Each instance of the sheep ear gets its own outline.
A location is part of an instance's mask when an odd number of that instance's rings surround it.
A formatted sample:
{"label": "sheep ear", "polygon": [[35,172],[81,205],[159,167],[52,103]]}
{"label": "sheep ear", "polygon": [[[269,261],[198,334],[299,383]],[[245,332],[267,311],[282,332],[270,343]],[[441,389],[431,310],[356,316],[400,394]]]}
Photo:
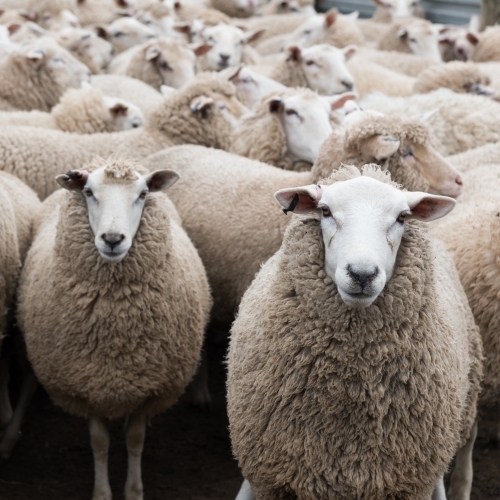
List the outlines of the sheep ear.
{"label": "sheep ear", "polygon": [[361,146],[361,151],[364,157],[364,158],[372,160],[374,159],[378,161],[387,159],[393,155],[399,150],[400,142],[396,137],[378,135],[365,140],[364,140]]}
{"label": "sheep ear", "polygon": [[173,29],[178,32],[186,34],[190,34],[191,32],[191,24],[188,22],[181,22],[183,23],[178,23],[174,24]]}
{"label": "sheep ear", "polygon": [[275,198],[281,206],[284,213],[292,212],[298,214],[307,214],[316,213],[318,209],[318,203],[322,195],[322,187],[319,185],[309,185],[300,187],[283,189],[277,191],[274,195]]}
{"label": "sheep ear", "polygon": [[260,38],[267,30],[268,29],[262,29],[258,30],[255,30],[245,33],[244,38],[245,42],[248,43],[254,42]]}
{"label": "sheep ear", "polygon": [[346,62],[357,53],[358,49],[359,48],[355,45],[349,45],[341,49],[344,55],[345,59]]}
{"label": "sheep ear", "polygon": [[86,184],[89,174],[86,170],[71,170],[64,174],[58,175],[56,178],[56,182],[65,189],[70,190],[82,190]]}
{"label": "sheep ear", "polygon": [[162,86],[161,84],[160,90],[161,94],[165,97],[169,97],[177,90],[174,88],[163,84]]}
{"label": "sheep ear", "polygon": [[404,38],[408,35],[408,31],[406,27],[401,27],[397,32],[397,37],[400,38]]}
{"label": "sheep ear", "polygon": [[113,118],[115,119],[121,116],[127,116],[128,112],[128,107],[125,105],[121,103],[116,103],[115,105],[110,108],[109,109],[110,112]]}
{"label": "sheep ear", "polygon": [[206,96],[198,96],[193,99],[190,104],[190,108],[193,113],[196,113],[205,110],[214,104],[214,99],[210,97]]}
{"label": "sheep ear", "polygon": [[469,32],[466,36],[467,40],[473,45],[477,45],[479,42],[479,41],[478,37],[474,34]]}
{"label": "sheep ear", "polygon": [[158,47],[159,46],[153,45],[147,49],[145,56],[146,60],[149,61],[153,60],[159,56],[160,55],[160,51]]}
{"label": "sheep ear", "polygon": [[428,112],[415,115],[410,118],[415,119],[422,121],[423,122],[427,122],[439,111],[439,107],[434,109]]}
{"label": "sheep ear", "polygon": [[478,15],[475,14],[471,16],[468,27],[470,32],[477,33],[480,31],[480,19]]}
{"label": "sheep ear", "polygon": [[151,173],[145,176],[146,184],[150,192],[155,192],[162,191],[168,188],[174,184],[178,181],[180,177],[178,173],[172,170],[168,170],[158,170]]}
{"label": "sheep ear", "polygon": [[105,27],[103,26],[97,25],[99,26],[95,26],[95,33],[96,33],[98,37],[105,39],[109,38],[108,37],[108,33]]}
{"label": "sheep ear", "polygon": [[124,8],[128,8],[129,6],[129,4],[127,0],[115,0],[116,5],[119,7]]}
{"label": "sheep ear", "polygon": [[21,25],[17,23],[10,23],[7,28],[10,36],[11,35],[12,35],[18,31],[21,27]]}
{"label": "sheep ear", "polygon": [[203,45],[194,44],[193,46],[189,45],[197,57],[199,57],[205,54],[210,51],[213,47],[210,45]]}
{"label": "sheep ear", "polygon": [[329,103],[332,111],[343,108],[346,102],[358,99],[359,95],[355,92],[347,92],[339,95],[327,96],[323,96]]}
{"label": "sheep ear", "polygon": [[29,59],[36,67],[40,66],[46,54],[45,50],[39,49],[31,49],[26,55],[27,59]]}
{"label": "sheep ear", "polygon": [[409,206],[411,210],[411,214],[406,218],[429,222],[441,218],[448,214],[456,206],[456,200],[445,196],[429,195],[431,194],[420,192],[404,192]]}
{"label": "sheep ear", "polygon": [[334,25],[336,21],[338,13],[338,9],[334,8],[325,13],[325,26],[327,29]]}
{"label": "sheep ear", "polygon": [[295,45],[291,46],[290,46],[286,49],[289,54],[288,59],[286,60],[291,60],[295,62],[300,62],[302,52],[300,47]]}
{"label": "sheep ear", "polygon": [[218,75],[222,80],[232,81],[236,78],[237,78],[240,72],[244,66],[245,65],[241,64],[240,65],[227,68],[219,72]]}
{"label": "sheep ear", "polygon": [[390,6],[390,2],[389,2],[386,0],[372,0],[375,5],[383,7],[386,7]]}
{"label": "sheep ear", "polygon": [[37,13],[31,11],[28,11],[20,13],[20,15],[29,21],[35,22],[37,17]]}
{"label": "sheep ear", "polygon": [[283,109],[283,100],[280,98],[273,98],[275,99],[271,99],[268,103],[269,111],[272,113],[277,113]]}

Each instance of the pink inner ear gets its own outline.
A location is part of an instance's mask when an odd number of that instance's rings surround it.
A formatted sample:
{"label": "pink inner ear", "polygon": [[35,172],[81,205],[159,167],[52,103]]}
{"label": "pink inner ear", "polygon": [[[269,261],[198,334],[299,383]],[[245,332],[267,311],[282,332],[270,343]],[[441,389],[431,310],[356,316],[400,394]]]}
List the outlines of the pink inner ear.
{"label": "pink inner ear", "polygon": [[426,220],[431,218],[435,213],[448,206],[448,201],[432,198],[425,198],[420,202],[412,209],[411,213],[415,216],[422,220]]}

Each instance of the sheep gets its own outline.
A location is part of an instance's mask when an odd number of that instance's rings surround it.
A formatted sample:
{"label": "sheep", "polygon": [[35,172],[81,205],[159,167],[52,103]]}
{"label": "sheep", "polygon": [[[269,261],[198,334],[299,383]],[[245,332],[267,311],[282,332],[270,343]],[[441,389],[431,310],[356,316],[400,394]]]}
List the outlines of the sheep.
{"label": "sheep", "polygon": [[495,142],[493,143],[488,143],[479,147],[467,150],[464,152],[452,155],[447,158],[452,165],[460,172],[466,172],[471,169],[475,168],[479,165],[496,164],[499,162],[500,152],[500,142]]}
{"label": "sheep", "polygon": [[333,131],[331,121],[335,122],[333,111],[342,108],[347,100],[357,98],[356,94],[347,93],[327,98],[321,97],[316,93],[308,89],[289,89],[284,91],[275,92],[265,97],[253,108],[252,112],[242,117],[232,136],[231,152],[288,170],[309,170],[316,159],[322,144]]}
{"label": "sheep", "polygon": [[256,12],[259,5],[259,2],[255,0],[210,0],[209,4],[212,8],[222,12],[226,15],[230,17],[237,18],[245,18],[253,16]]}
{"label": "sheep", "polygon": [[164,84],[174,88],[180,88],[194,78],[197,68],[197,57],[212,49],[204,44],[193,51],[181,41],[175,39],[161,38],[129,49],[113,59],[108,68],[108,73],[121,74],[142,80],[157,90]]}
{"label": "sheep", "polygon": [[[83,135],[32,127],[12,127],[4,129],[0,135],[0,169],[14,174],[35,190],[41,199],[45,199],[57,187],[50,181],[60,170],[71,168],[77,168],[97,155],[105,157],[114,153],[125,154],[132,159],[140,160],[153,153],[176,144],[192,143],[218,148],[229,149],[231,133],[237,119],[247,110],[234,98],[235,88],[231,83],[222,81],[215,76],[203,74],[179,91],[174,91],[148,120],[145,126],[137,129],[120,132]],[[29,136],[29,144],[25,141]]]}
{"label": "sheep", "polygon": [[116,20],[108,26],[99,25],[95,27],[96,33],[103,39],[111,43],[116,53],[118,54],[137,45],[143,44],[153,39],[158,37],[157,33],[151,28],[143,24],[133,17],[124,17]]}
{"label": "sheep", "polygon": [[[223,151],[211,150],[197,146],[178,146],[156,153],[144,160],[144,165],[151,171],[167,164],[189,180],[190,195],[182,189],[182,185],[173,186],[169,195],[179,212],[186,230],[198,250],[206,268],[214,299],[212,320],[224,327],[230,326],[242,295],[248,287],[262,264],[278,250],[288,221],[273,210],[272,193],[285,187],[315,183],[340,168],[342,162],[347,161],[361,166],[368,161],[376,161],[391,173],[395,180],[411,190],[422,190],[458,197],[462,187],[459,173],[430,146],[426,126],[417,121],[366,115],[366,122],[335,130],[324,143],[319,156],[310,172],[296,172],[283,170]],[[202,219],[192,208],[192,192],[204,211]],[[231,199],[238,206],[237,211],[229,210]]]}
{"label": "sheep", "polygon": [[[245,294],[232,330],[228,359],[228,410],[233,451],[258,500],[293,498],[429,499],[435,487],[443,492],[443,476],[458,449],[457,469],[451,485],[451,494],[468,499],[472,484],[472,449],[476,433],[475,423],[476,405],[482,373],[482,350],[478,331],[450,256],[427,234],[424,223],[444,216],[454,207],[454,200],[420,192],[403,192],[377,166],[366,165],[360,173],[356,167],[346,167],[320,184],[279,190],[275,196],[283,210],[309,216],[293,218],[278,252],[265,264]],[[335,224],[341,218],[342,230]]]}
{"label": "sheep", "polygon": [[431,142],[438,151],[445,156],[451,155],[492,142],[500,141],[500,130],[497,118],[500,112],[500,104],[485,96],[475,95],[458,94],[447,89],[442,89],[426,94],[418,94],[403,98],[389,97],[379,94],[374,94],[365,98],[361,102],[362,107],[395,116],[400,115],[429,114],[428,122],[431,130]]}
{"label": "sheep", "polygon": [[[0,211],[2,215],[0,221],[0,351],[2,344],[2,339],[8,333],[13,321],[14,298],[21,264],[23,263],[32,240],[33,221],[40,209],[40,202],[35,193],[17,178],[4,172],[0,172]],[[0,441],[0,458],[5,459],[9,456],[18,439],[20,422],[22,418],[23,409],[19,406],[13,414],[8,391],[9,369],[9,357],[2,353],[0,360],[0,428],[6,428],[4,435]]]}
{"label": "sheep", "polygon": [[88,68],[50,38],[43,38],[21,47],[2,58],[0,65],[0,73],[2,77],[0,81],[0,109],[8,111],[37,109],[43,111],[49,111],[57,103],[64,92],[69,88],[78,88],[83,81],[89,81],[90,73]]}
{"label": "sheep", "polygon": [[57,176],[57,182],[65,189],[55,194],[55,208],[47,213],[39,227],[21,275],[18,320],[25,340],[28,357],[39,380],[55,403],[68,413],[88,419],[96,475],[93,498],[112,499],[107,470],[109,435],[105,419],[129,418],[125,427],[129,466],[124,496],[129,500],[141,500],[143,496],[140,462],[148,419],[164,411],[175,403],[193,376],[200,359],[202,343],[211,305],[210,291],[202,263],[187,235],[170,214],[170,204],[165,203],[164,191],[179,178],[171,169],[149,173],[140,165],[124,159],[95,160],[84,168]]}
{"label": "sheep", "polygon": [[229,16],[218,10],[212,8],[206,7],[195,1],[193,2],[183,0],[174,3],[174,5],[176,18],[180,21],[189,21],[200,20],[207,26],[212,26],[221,23],[230,24],[231,20]]}
{"label": "sheep", "polygon": [[93,75],[91,78],[91,85],[96,88],[100,88],[106,96],[120,98],[133,103],[140,108],[147,120],[155,111],[158,107],[162,105],[164,98],[161,93],[154,89],[150,86],[140,80],[123,75]]}
{"label": "sheep", "polygon": [[42,28],[53,31],[58,31],[64,28],[71,27],[80,27],[79,21],[76,15],[77,9],[77,0],[30,0],[27,10],[35,15],[35,20]]}
{"label": "sheep", "polygon": [[154,30],[157,36],[167,36],[177,38],[182,38],[182,36],[176,29],[176,19],[175,10],[170,7],[170,6],[163,3],[152,2],[142,7],[139,11],[134,13],[134,18],[144,25],[153,30]]}
{"label": "sheep", "polygon": [[422,9],[419,4],[419,1],[411,0],[373,0],[377,8],[372,18],[373,21],[381,23],[391,23],[398,20],[415,16],[424,18],[425,17]]}
{"label": "sheep", "polygon": [[500,27],[496,26],[488,26],[481,34],[467,33],[467,39],[473,46],[471,60],[477,62],[481,62],[500,61],[500,51],[498,50],[500,39]]}
{"label": "sheep", "polygon": [[270,0],[267,4],[263,5],[259,8],[259,15],[267,16],[268,15],[275,15],[295,13],[300,13],[315,14],[314,6],[312,2],[303,2],[304,5],[301,5],[299,1],[295,0]]}
{"label": "sheep", "polygon": [[256,39],[262,34],[262,31],[254,31],[244,32],[240,28],[230,25],[220,24],[212,27],[206,27],[200,32],[199,39],[203,46],[207,46],[211,47],[200,60],[200,68],[206,71],[218,71],[225,68],[233,66],[237,66],[241,63],[254,64],[258,62],[258,54],[250,47],[247,44]]}
{"label": "sheep", "polygon": [[111,44],[98,36],[93,32],[86,30],[74,28],[67,28],[59,33],[56,39],[59,44],[75,56],[79,60],[89,68],[93,74],[101,73],[109,64],[112,59],[114,50]]}
{"label": "sheep", "polygon": [[81,24],[85,26],[95,25],[100,23],[105,24],[109,24],[121,16],[130,14],[129,8],[130,6],[126,0],[77,0],[78,6],[77,14]]}
{"label": "sheep", "polygon": [[438,63],[442,62],[441,56],[438,44],[439,26],[435,25],[428,21],[418,18],[405,20],[395,22],[380,41],[378,45],[378,49],[388,51],[393,51],[407,53],[411,53],[428,60]]}
{"label": "sheep", "polygon": [[63,96],[59,104],[52,108],[51,113],[47,113],[39,111],[0,112],[0,126],[34,126],[76,133],[88,134],[126,130],[142,126],[145,122],[144,116],[138,107],[133,104],[118,98],[104,96],[100,89],[94,88],[89,85],[82,89],[70,89]]}
{"label": "sheep", "polygon": [[251,67],[254,71],[261,72],[272,79],[288,87],[308,87],[323,95],[332,95],[353,90],[355,82],[345,64],[356,52],[356,46],[348,46],[342,49],[338,49],[328,44],[318,44],[302,50],[299,46],[289,46],[280,58],[279,62],[274,64],[268,75],[259,66]]}

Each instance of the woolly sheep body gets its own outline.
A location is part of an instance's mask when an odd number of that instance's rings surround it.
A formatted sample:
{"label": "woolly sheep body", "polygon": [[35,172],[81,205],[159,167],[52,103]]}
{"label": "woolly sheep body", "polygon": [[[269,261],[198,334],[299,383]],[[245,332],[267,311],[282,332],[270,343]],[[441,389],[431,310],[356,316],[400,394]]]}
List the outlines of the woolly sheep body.
{"label": "woolly sheep body", "polygon": [[428,239],[423,228],[411,223],[399,249],[395,273],[373,306],[360,310],[348,308],[340,298],[336,286],[324,271],[323,239],[317,219],[294,218],[286,232],[281,248],[263,267],[244,296],[232,330],[228,361],[228,408],[233,451],[258,500],[274,500],[292,497],[302,500],[320,498],[380,500],[390,498],[427,500],[461,443],[466,439],[473,424],[481,371],[481,348],[477,330],[450,259]]}
{"label": "woolly sheep body", "polygon": [[488,26],[483,33],[478,34],[479,43],[474,48],[472,55],[472,60],[476,62],[483,62],[500,61],[500,27],[496,26]]}
{"label": "woolly sheep body", "polygon": [[[95,247],[88,220],[86,203],[82,194],[62,191],[54,194],[59,202],[40,225],[22,275],[20,289],[19,321],[26,343],[28,355],[37,376],[55,403],[68,412],[83,417],[119,418],[141,409],[150,417],[163,411],[176,402],[193,375],[199,361],[202,342],[210,308],[210,295],[205,273],[196,251],[183,230],[171,218],[162,201],[164,194],[151,195],[142,215],[141,224],[130,252],[120,264],[112,265],[103,261]],[[41,280],[48,285],[41,288],[37,285]],[[91,303],[92,307],[81,307]]]}

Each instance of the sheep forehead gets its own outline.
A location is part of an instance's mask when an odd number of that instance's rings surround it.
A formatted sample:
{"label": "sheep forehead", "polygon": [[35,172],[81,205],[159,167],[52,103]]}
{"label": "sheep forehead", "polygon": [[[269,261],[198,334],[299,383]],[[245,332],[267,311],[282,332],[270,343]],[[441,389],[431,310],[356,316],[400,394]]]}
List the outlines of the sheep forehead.
{"label": "sheep forehead", "polygon": [[244,38],[244,34],[242,30],[234,26],[222,24],[218,25],[207,29],[206,30],[207,35],[211,36],[218,41],[223,41],[233,40],[238,42]]}
{"label": "sheep forehead", "polygon": [[322,58],[332,60],[344,60],[343,52],[339,49],[330,45],[324,44],[319,44],[303,49],[303,57]]}
{"label": "sheep forehead", "polygon": [[87,185],[93,189],[97,189],[101,186],[112,185],[129,185],[133,188],[143,185],[144,181],[143,177],[140,173],[136,171],[133,165],[126,162],[112,162],[90,172]]}
{"label": "sheep forehead", "polygon": [[308,112],[321,110],[329,115],[330,107],[327,101],[319,96],[319,95],[312,92],[304,92],[284,99],[285,107],[287,108],[292,107],[302,112],[301,114]]}

